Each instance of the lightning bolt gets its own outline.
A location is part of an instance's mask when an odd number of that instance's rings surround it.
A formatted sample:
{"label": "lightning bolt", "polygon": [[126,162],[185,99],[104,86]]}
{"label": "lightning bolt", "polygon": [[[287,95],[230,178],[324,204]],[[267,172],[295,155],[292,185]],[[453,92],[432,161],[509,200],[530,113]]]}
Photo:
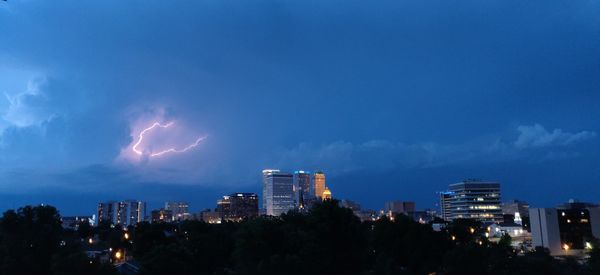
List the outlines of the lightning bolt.
{"label": "lightning bolt", "polygon": [[[144,153],[137,148],[143,140],[145,134],[150,131],[157,127],[164,128],[168,128],[174,124],[174,122],[170,122],[166,124],[160,124],[159,122],[155,122],[149,127],[141,131],[138,136],[138,141],[133,145],[132,150],[135,154],[142,156]],[[204,136],[197,138],[195,142],[189,145],[182,149],[171,148],[155,153],[148,155],[151,157],[156,157],[161,156],[168,153],[182,153],[194,148],[199,145],[199,143],[207,138],[207,136]]]}

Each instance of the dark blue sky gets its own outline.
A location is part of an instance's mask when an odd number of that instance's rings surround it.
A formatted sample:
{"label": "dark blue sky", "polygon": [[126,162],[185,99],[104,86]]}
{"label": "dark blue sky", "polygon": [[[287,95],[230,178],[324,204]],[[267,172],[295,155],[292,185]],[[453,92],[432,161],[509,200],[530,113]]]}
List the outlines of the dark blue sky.
{"label": "dark blue sky", "polygon": [[[355,200],[378,210],[386,199],[416,200],[418,208],[433,207],[436,202],[435,192],[467,177],[501,181],[503,198],[528,200],[534,206],[550,206],[572,198],[597,202],[600,191],[600,140],[600,3],[596,1],[355,1],[298,1],[276,0],[254,1],[71,1],[0,1],[0,140],[0,210],[43,201],[55,205],[66,215],[92,213],[99,200],[134,198],[149,201],[154,208],[166,200],[189,200],[194,211],[213,206],[220,195],[238,191],[259,192],[262,168],[324,170],[334,197]],[[142,130],[156,122],[174,122],[173,127],[152,129],[139,146],[146,156],[140,157],[131,151]],[[150,157],[146,154],[174,148],[179,151],[205,135],[205,140],[187,152]]]}

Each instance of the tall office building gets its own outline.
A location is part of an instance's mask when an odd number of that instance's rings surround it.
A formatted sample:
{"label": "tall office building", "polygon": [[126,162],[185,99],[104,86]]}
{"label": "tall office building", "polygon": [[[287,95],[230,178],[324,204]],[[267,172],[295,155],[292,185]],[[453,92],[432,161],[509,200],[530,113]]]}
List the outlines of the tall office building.
{"label": "tall office building", "polygon": [[556,208],[531,208],[529,212],[533,247],[539,246],[548,248],[552,255],[572,255],[577,251],[582,251],[586,249],[591,249],[593,240],[600,238],[600,207],[592,204],[580,203],[573,201],[564,205],[560,205]]}
{"label": "tall office building", "polygon": [[250,218],[258,216],[258,198],[257,194],[251,193],[234,193],[229,195],[225,196],[217,202],[217,212],[219,212],[221,216],[222,220],[233,221],[240,221],[246,218]]}
{"label": "tall office building", "polygon": [[447,191],[445,192],[441,192],[439,193],[440,205],[440,217],[445,220],[447,221],[451,220],[452,213],[451,210],[450,202],[454,193]]}
{"label": "tall office building", "polygon": [[313,187],[315,187],[311,190],[314,191],[313,196],[317,198],[322,198],[323,194],[325,190],[325,175],[323,172],[319,171],[313,174]]}
{"label": "tall office building", "polygon": [[263,170],[263,206],[266,215],[278,216],[295,208],[294,193],[293,174],[288,173],[284,173],[278,170]]}
{"label": "tall office building", "polygon": [[98,216],[99,222],[103,222],[107,221],[116,226],[117,225],[124,227],[134,225],[144,220],[146,213],[146,202],[131,200],[117,202],[113,201],[98,203]]}
{"label": "tall office building", "polygon": [[469,219],[473,219],[485,222],[501,222],[503,219],[501,205],[500,184],[496,182],[486,182],[478,180],[466,180],[461,182],[449,185],[449,191],[444,193],[441,197],[442,214],[444,215],[446,220],[461,219],[459,218]]}
{"label": "tall office building", "polygon": [[295,198],[298,208],[304,208],[307,202],[312,199],[311,188],[311,176],[310,172],[304,171],[294,171],[294,184]]}
{"label": "tall office building", "polygon": [[113,223],[113,218],[115,215],[115,201],[109,201],[107,202],[102,202],[98,203],[97,211],[98,223],[99,224],[105,222]]}
{"label": "tall office building", "polygon": [[189,206],[187,202],[179,201],[174,201],[170,202],[166,202],[165,205],[164,210],[171,211],[172,215],[172,219],[175,220],[179,221],[189,219],[191,215],[190,216],[189,210]]}

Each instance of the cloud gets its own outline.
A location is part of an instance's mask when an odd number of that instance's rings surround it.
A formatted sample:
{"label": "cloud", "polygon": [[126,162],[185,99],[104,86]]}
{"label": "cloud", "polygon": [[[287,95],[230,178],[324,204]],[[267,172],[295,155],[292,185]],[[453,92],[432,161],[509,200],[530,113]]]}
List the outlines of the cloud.
{"label": "cloud", "polygon": [[5,92],[5,96],[9,104],[8,106],[1,116],[7,126],[12,126],[22,128],[32,126],[38,126],[53,119],[53,118],[57,116],[57,110],[50,104],[50,100],[46,94],[41,89],[47,82],[45,78],[34,78],[29,81],[25,91],[11,95]]}
{"label": "cloud", "polygon": [[[355,143],[344,141],[337,141],[327,144],[317,145],[310,143],[301,143],[296,148],[282,150],[278,155],[279,159],[273,162],[280,167],[291,169],[323,169],[338,174],[342,173],[368,170],[380,172],[395,169],[414,169],[458,165],[476,165],[484,163],[492,163],[513,161],[517,160],[534,162],[553,161],[582,156],[581,152],[562,147],[595,137],[595,132],[583,131],[576,133],[567,133],[557,128],[552,132],[546,131],[539,123],[532,126],[520,126],[515,129],[519,134],[516,140],[504,137],[485,136],[457,144],[448,144],[432,142],[408,143],[386,140],[372,140],[360,143]],[[534,147],[545,147],[547,150],[528,150]]]}
{"label": "cloud", "polygon": [[596,137],[596,133],[591,131],[582,131],[575,133],[569,133],[557,128],[550,132],[546,130],[543,126],[539,124],[533,125],[522,125],[517,128],[519,135],[514,144],[517,148],[529,148],[571,145],[589,139]]}

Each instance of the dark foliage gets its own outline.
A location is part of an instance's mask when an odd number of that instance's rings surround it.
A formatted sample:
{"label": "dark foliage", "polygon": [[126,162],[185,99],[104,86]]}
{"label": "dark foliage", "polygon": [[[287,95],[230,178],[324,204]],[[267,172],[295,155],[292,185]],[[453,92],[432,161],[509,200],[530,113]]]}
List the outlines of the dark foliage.
{"label": "dark foliage", "polygon": [[[317,205],[307,214],[291,212],[280,217],[261,217],[237,223],[209,224],[198,221],[185,221],[177,224],[159,223],[142,223],[127,229],[128,238],[124,238],[125,231],[103,223],[93,229],[81,223],[77,232],[62,230],[57,210],[50,206],[25,207],[15,211],[6,211],[0,221],[0,274],[115,274],[112,266],[91,261],[82,251],[90,247],[111,248],[133,257],[128,259],[140,265],[140,274],[346,274],[458,274],[464,275],[543,274],[557,275],[574,274],[600,274],[600,244],[594,243],[588,262],[580,262],[572,258],[558,260],[541,248],[520,256],[510,247],[511,237],[503,236],[498,244],[490,243],[484,236],[480,223],[470,220],[456,220],[441,232],[433,231],[430,225],[418,223],[403,215],[388,219],[361,223],[349,209],[339,207],[337,201],[327,201]],[[92,245],[85,243],[89,236],[99,240]]]}
{"label": "dark foliage", "polygon": [[73,232],[63,230],[58,212],[53,206],[26,206],[15,211],[11,210],[5,212],[0,220],[0,274],[25,274],[29,275],[44,274],[112,274],[113,270],[110,266],[98,264],[90,261],[79,246],[81,240]]}

